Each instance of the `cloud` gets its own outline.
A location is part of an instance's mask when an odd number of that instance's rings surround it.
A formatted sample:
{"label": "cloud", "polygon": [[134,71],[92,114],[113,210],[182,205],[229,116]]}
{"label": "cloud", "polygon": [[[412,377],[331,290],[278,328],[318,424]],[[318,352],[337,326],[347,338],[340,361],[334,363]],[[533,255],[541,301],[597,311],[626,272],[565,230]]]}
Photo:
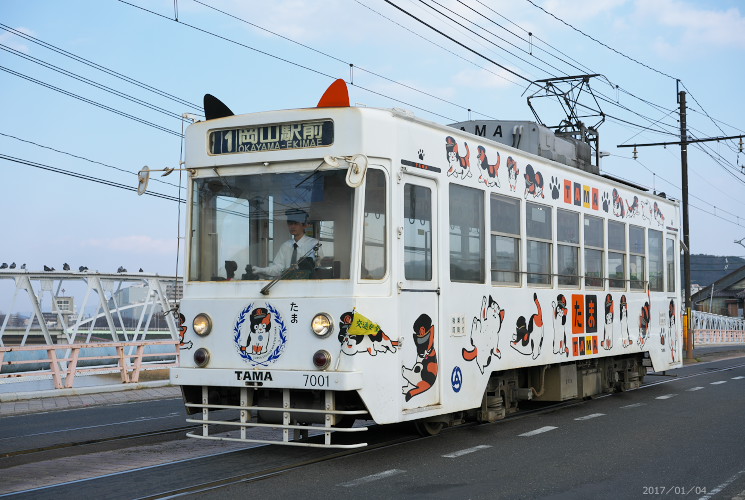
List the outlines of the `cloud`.
{"label": "cloud", "polygon": [[[514,82],[520,80],[515,76],[500,67],[493,70],[477,69],[466,69],[455,74],[452,78],[452,83],[459,87],[474,88],[503,88],[512,87]],[[520,74],[520,69],[516,71]]]}
{"label": "cloud", "polygon": [[[0,34],[0,43],[8,46],[20,52],[28,54],[30,52],[29,48],[26,44],[22,43],[23,38],[22,38],[15,34],[10,32],[5,31]],[[27,28],[20,27],[15,28],[15,30],[28,35],[34,35],[33,31]]]}
{"label": "cloud", "polygon": [[745,49],[745,18],[737,8],[731,8],[724,10],[698,8],[687,2],[676,0],[659,0],[655,2],[650,2],[643,0],[637,0],[635,17],[648,23],[660,24],[662,28],[669,28],[668,35],[663,42],[657,44],[658,50],[680,51],[689,50],[705,51],[714,48],[733,48],[739,50]]}
{"label": "cloud", "polygon": [[[350,10],[342,0],[309,1],[305,0],[279,0],[268,2],[262,6],[260,11],[251,3],[240,0],[232,0],[231,5],[227,10],[232,14],[252,22],[269,30],[297,41],[305,42],[324,38],[329,30],[338,31],[343,38],[349,36],[350,30],[356,29],[356,25],[346,22],[340,16],[346,16]],[[262,31],[267,37],[271,35]]]}
{"label": "cloud", "polygon": [[110,251],[139,254],[175,255],[176,249],[176,242],[172,239],[158,239],[143,235],[132,235],[105,239],[90,239],[82,241],[82,247],[102,249]]}
{"label": "cloud", "polygon": [[584,22],[595,18],[609,14],[628,3],[628,0],[605,0],[601,1],[595,0],[548,0],[541,6],[551,13],[571,24]]}

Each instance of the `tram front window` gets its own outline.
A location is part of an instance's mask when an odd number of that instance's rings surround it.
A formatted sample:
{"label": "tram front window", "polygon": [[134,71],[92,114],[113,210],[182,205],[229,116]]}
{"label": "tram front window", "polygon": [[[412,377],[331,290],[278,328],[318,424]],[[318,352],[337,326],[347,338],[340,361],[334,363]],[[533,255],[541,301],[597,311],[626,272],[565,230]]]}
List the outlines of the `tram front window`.
{"label": "tram front window", "polygon": [[351,255],[353,191],[345,182],[345,171],[282,173],[198,178],[194,180],[191,228],[189,279],[193,281],[214,281],[271,279],[284,273],[289,266],[293,268],[283,275],[285,279],[349,279]]}

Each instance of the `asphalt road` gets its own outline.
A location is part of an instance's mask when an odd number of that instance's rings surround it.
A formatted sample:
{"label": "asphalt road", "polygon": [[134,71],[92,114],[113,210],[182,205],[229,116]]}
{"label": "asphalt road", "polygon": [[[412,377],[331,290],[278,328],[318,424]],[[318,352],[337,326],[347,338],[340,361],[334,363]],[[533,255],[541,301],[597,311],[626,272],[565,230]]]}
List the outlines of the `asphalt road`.
{"label": "asphalt road", "polygon": [[[398,497],[415,498],[732,498],[745,499],[745,357],[689,366],[675,371],[675,377],[648,376],[642,389],[603,397],[553,410],[527,414],[497,423],[448,429],[438,436],[395,444],[317,463],[303,464],[333,452],[272,446],[221,452],[208,452],[204,441],[190,440],[185,445],[209,456],[181,461],[174,455],[171,464],[140,467],[94,479],[87,479],[18,494],[15,498],[140,498],[225,477],[227,483],[189,496],[225,500],[232,498],[372,498]],[[144,431],[183,426],[184,408],[179,400],[165,400],[0,418],[0,452],[99,437],[103,439]],[[277,470],[256,480],[233,483],[229,479],[246,472]],[[406,438],[407,430],[392,426],[376,432]],[[168,463],[169,447],[160,450]],[[711,352],[697,348],[697,356]],[[4,468],[0,459],[0,477]]]}
{"label": "asphalt road", "polygon": [[546,498],[554,499],[641,498],[722,498],[745,497],[745,360],[735,359],[677,370],[677,377],[648,377],[648,385],[638,390],[616,394],[549,412],[480,426],[452,429],[432,438],[313,465],[249,484],[239,484],[201,494],[199,498],[244,498],[248,491],[257,498]]}
{"label": "asphalt road", "polygon": [[71,443],[110,439],[136,433],[151,432],[184,426],[185,413],[182,401],[178,399],[162,400],[56,411],[51,411],[0,418],[0,456],[22,450],[36,449],[63,445]]}

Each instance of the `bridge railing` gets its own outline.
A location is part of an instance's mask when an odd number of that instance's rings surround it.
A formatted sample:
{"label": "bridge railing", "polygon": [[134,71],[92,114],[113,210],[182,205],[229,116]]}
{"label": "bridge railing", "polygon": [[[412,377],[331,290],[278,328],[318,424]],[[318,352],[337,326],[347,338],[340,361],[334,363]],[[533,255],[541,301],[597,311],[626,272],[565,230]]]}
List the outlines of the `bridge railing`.
{"label": "bridge railing", "polygon": [[119,372],[123,383],[138,382],[141,371],[177,366],[180,342],[179,327],[174,312],[180,295],[179,278],[141,273],[124,273],[108,274],[86,271],[38,272],[0,269],[0,383],[20,382],[35,377],[52,378],[56,388],[72,388],[77,375]]}
{"label": "bridge railing", "polygon": [[[45,376],[51,376],[56,389],[73,388],[76,375],[83,375],[120,372],[121,383],[138,383],[141,370],[168,368],[177,364],[179,352],[177,341],[165,340],[161,341],[104,342],[72,344],[13,346],[0,347],[0,379]],[[6,359],[8,353],[31,353],[30,359]],[[129,348],[134,349],[128,353]]]}
{"label": "bridge railing", "polygon": [[694,345],[721,344],[745,344],[745,318],[740,318],[723,316],[701,311],[693,311]]}

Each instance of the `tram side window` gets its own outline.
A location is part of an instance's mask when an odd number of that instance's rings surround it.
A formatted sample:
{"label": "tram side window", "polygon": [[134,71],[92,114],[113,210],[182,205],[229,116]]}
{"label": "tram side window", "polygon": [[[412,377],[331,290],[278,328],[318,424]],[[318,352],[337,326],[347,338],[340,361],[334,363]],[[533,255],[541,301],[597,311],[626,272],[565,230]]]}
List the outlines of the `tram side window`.
{"label": "tram side window", "polygon": [[644,289],[645,281],[645,254],[646,248],[645,241],[644,228],[636,226],[629,226],[629,243],[630,261],[629,265],[630,271],[630,285],[631,289]]}
{"label": "tram side window", "polygon": [[562,286],[579,287],[579,213],[559,209],[557,212],[557,236],[558,284]]}
{"label": "tram side window", "polygon": [[649,258],[649,285],[651,291],[664,291],[663,272],[663,235],[661,231],[649,229],[648,232]]}
{"label": "tram side window", "polygon": [[406,280],[432,281],[432,198],[430,189],[422,186],[406,184],[404,190],[404,271]]}
{"label": "tram side window", "polygon": [[585,275],[585,286],[595,288],[603,288],[604,269],[603,265],[604,231],[604,223],[602,218],[586,215],[584,219],[584,253]]}
{"label": "tram side window", "polygon": [[381,170],[369,169],[366,175],[365,200],[363,228],[363,240],[361,266],[361,279],[381,280],[386,274],[386,212],[387,200],[385,175]]}
{"label": "tram side window", "polygon": [[493,283],[520,283],[520,229],[521,225],[520,212],[520,200],[492,193],[490,201],[491,235],[491,279]]}
{"label": "tram side window", "polygon": [[626,226],[624,223],[608,220],[608,263],[609,287],[617,289],[626,289],[625,271],[626,253]]}
{"label": "tram side window", "polygon": [[666,239],[666,255],[667,277],[667,292],[676,292],[675,253],[675,239]]}
{"label": "tram side window", "polygon": [[526,233],[527,239],[526,243],[527,261],[527,282],[531,284],[552,285],[552,242],[552,216],[551,207],[530,203],[526,203]]}
{"label": "tram side window", "polygon": [[450,277],[452,281],[462,282],[485,283],[485,276],[484,211],[483,190],[450,184],[449,189],[450,261]]}

